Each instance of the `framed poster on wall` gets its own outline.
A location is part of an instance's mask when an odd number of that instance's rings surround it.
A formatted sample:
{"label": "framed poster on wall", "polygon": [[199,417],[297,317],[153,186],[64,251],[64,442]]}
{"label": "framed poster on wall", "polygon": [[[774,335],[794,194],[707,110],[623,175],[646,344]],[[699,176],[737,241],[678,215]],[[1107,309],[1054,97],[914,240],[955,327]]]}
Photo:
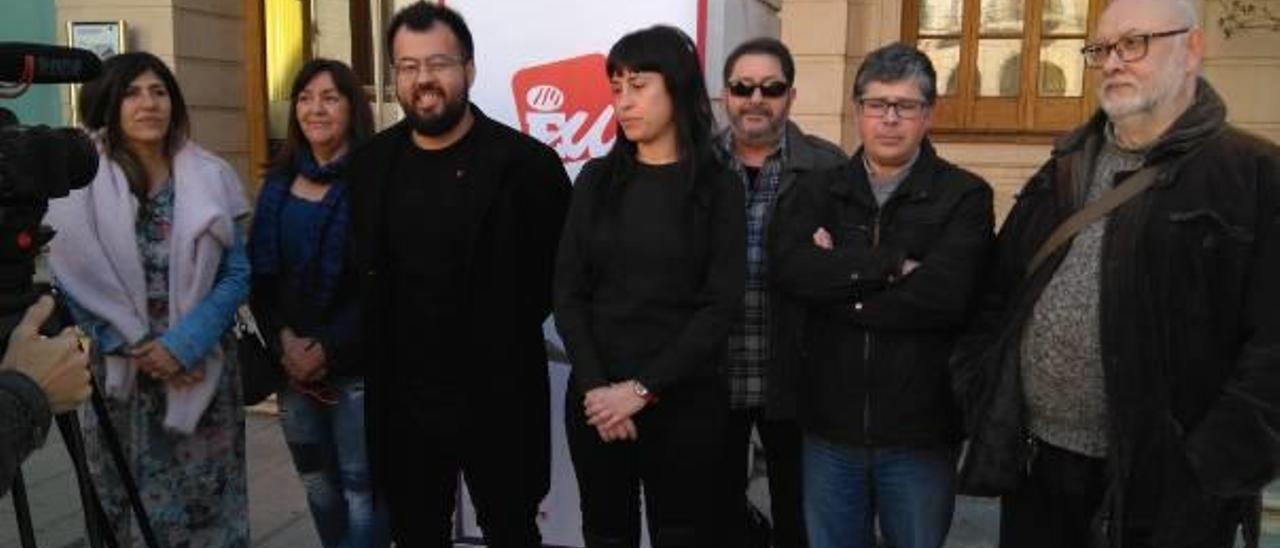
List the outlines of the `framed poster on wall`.
{"label": "framed poster on wall", "polygon": [[[66,28],[67,42],[69,46],[84,49],[94,53],[100,60],[105,60],[126,50],[127,26],[124,20],[116,21],[67,21]],[[69,86],[72,125],[79,125],[79,84],[73,84]]]}
{"label": "framed poster on wall", "polygon": [[103,60],[125,51],[126,43],[126,24],[124,20],[109,22],[90,22],[68,21],[67,26],[68,41],[70,46],[89,50]]}

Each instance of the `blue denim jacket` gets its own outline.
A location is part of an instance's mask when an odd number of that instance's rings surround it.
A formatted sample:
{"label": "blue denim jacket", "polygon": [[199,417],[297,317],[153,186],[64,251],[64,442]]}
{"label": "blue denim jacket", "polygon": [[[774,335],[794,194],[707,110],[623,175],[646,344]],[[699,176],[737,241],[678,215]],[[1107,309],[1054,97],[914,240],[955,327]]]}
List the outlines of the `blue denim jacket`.
{"label": "blue denim jacket", "polygon": [[[233,324],[236,310],[248,298],[250,277],[250,265],[245,249],[242,230],[237,226],[234,245],[225,250],[211,290],[192,311],[164,333],[156,338],[186,370],[195,368]],[[128,344],[123,336],[104,319],[96,317],[84,309],[65,292],[61,295],[77,323],[94,341],[104,353],[116,352]]]}

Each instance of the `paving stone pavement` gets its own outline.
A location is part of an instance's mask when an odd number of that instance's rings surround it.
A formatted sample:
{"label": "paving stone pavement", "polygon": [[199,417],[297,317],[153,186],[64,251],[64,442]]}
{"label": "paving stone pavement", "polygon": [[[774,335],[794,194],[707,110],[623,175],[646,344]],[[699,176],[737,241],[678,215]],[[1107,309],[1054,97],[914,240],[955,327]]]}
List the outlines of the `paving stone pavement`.
{"label": "paving stone pavement", "polygon": [[[302,487],[294,471],[276,418],[270,414],[250,413],[247,426],[247,452],[249,460],[250,521],[252,544],[255,548],[306,548],[320,546],[305,503]],[[78,548],[82,546],[83,521],[73,473],[60,438],[54,428],[45,446],[31,457],[24,466],[38,546],[42,548]],[[998,521],[998,508],[994,500],[962,497],[957,501],[957,511],[951,534],[945,548],[994,548]],[[1267,494],[1273,510],[1269,512],[1263,548],[1280,548],[1280,482],[1269,487]],[[0,502],[0,548],[20,548],[12,505],[6,499]]]}
{"label": "paving stone pavement", "polygon": [[[295,473],[276,418],[270,414],[250,413],[246,424],[246,440],[249,471],[250,528],[253,547],[258,548],[299,548],[320,547],[306,506],[302,487]],[[83,546],[83,518],[73,470],[56,427],[51,432],[45,446],[30,457],[24,467],[29,492],[32,518],[39,548],[79,548]],[[19,548],[20,544],[12,505],[7,499],[0,502],[0,548]]]}

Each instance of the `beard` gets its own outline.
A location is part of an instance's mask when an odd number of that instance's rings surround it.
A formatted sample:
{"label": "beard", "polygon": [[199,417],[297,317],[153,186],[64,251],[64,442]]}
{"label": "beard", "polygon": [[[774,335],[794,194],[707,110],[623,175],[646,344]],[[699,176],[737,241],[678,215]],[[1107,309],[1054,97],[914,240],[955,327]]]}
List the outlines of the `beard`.
{"label": "beard", "polygon": [[[780,138],[785,128],[786,114],[785,110],[777,115],[766,106],[744,108],[737,114],[730,114],[730,121],[734,131],[734,137],[744,144],[761,145],[774,143]],[[764,126],[746,127],[743,119],[749,115],[757,115],[766,117],[768,121]]]}
{"label": "beard", "polygon": [[1172,56],[1165,64],[1152,74],[1152,78],[1144,85],[1140,82],[1133,83],[1136,92],[1124,97],[1116,98],[1108,97],[1105,88],[1106,81],[1103,82],[1103,88],[1099,90],[1098,99],[1102,108],[1111,119],[1119,119],[1138,114],[1152,112],[1160,105],[1172,100],[1183,86],[1184,73],[1180,70],[1182,60]]}
{"label": "beard", "polygon": [[[419,134],[431,137],[437,137],[446,133],[458,125],[469,108],[469,90],[464,87],[458,95],[449,95],[441,88],[434,86],[428,86],[414,90],[414,96],[407,101],[401,96],[400,103],[403,113],[414,131]],[[437,114],[420,115],[414,107],[417,95],[427,92],[435,92],[442,97],[442,110]]]}

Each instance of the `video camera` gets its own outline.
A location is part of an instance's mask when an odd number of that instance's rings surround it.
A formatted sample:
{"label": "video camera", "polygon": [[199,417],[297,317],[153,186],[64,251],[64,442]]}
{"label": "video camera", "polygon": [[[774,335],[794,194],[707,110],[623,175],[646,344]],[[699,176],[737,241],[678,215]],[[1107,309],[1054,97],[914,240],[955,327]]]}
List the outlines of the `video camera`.
{"label": "video camera", "polygon": [[[20,319],[25,308],[34,302],[39,293],[34,287],[35,258],[55,234],[49,227],[40,225],[49,200],[66,196],[70,191],[87,185],[96,174],[98,157],[94,145],[85,133],[76,129],[22,126],[11,111],[0,107],[0,354],[5,350],[10,332]],[[22,94],[31,84],[83,82],[96,77],[101,70],[101,62],[88,50],[24,43],[0,43],[0,97],[12,98]],[[46,329],[56,333],[59,326],[45,325]]]}
{"label": "video camera", "polygon": [[[28,127],[20,125],[11,111],[0,107],[0,354],[6,350],[10,333],[20,320],[26,308],[51,288],[34,284],[35,259],[55,234],[51,228],[41,224],[50,200],[67,196],[71,190],[82,188],[92,181],[98,169],[98,155],[93,142],[85,132],[70,128]],[[88,50],[24,43],[0,43],[0,98],[14,98],[25,92],[31,84],[87,82],[102,71],[101,61]],[[56,420],[76,472],[90,548],[109,548],[119,546],[88,469],[84,442],[75,412],[59,415]],[[91,401],[105,441],[139,523],[147,547],[160,546],[151,526],[96,381]],[[12,491],[22,548],[35,548],[35,539],[24,480],[18,473]],[[41,329],[42,334],[54,335],[72,321],[60,302],[59,309]]]}

